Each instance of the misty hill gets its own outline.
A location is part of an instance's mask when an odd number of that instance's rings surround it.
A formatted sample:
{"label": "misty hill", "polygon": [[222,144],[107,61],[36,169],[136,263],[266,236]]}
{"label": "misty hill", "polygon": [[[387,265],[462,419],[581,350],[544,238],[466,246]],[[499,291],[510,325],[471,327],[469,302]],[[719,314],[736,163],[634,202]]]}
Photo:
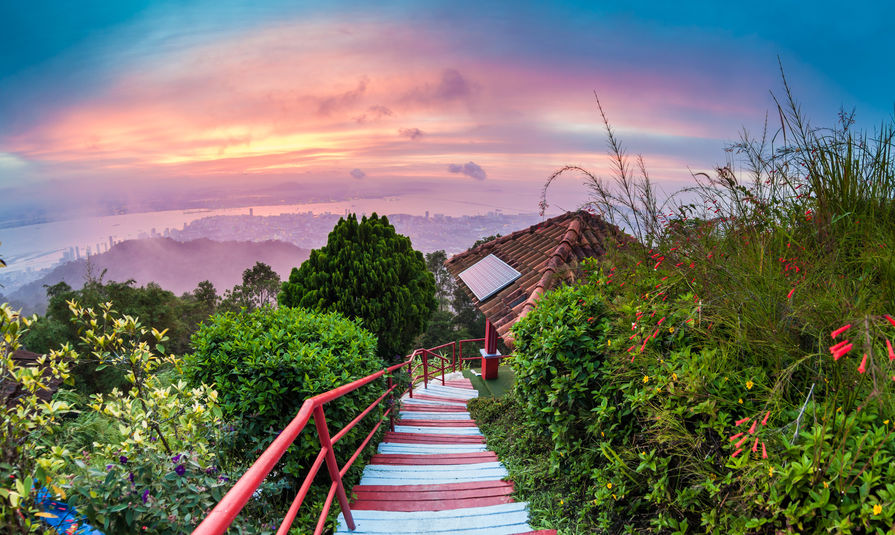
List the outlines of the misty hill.
{"label": "misty hill", "polygon": [[[288,277],[292,267],[296,267],[309,257],[309,251],[285,242],[272,240],[260,242],[197,240],[181,242],[166,238],[127,240],[117,244],[107,252],[89,257],[91,272],[97,277],[106,269],[103,280],[122,282],[133,278],[139,286],[154,282],[178,295],[193,290],[202,280],[211,280],[219,294],[241,282],[242,272],[259,261],[268,264],[284,279]],[[82,287],[88,271],[88,260],[83,259],[59,265],[45,276],[10,293],[7,298],[14,306],[22,307],[24,313],[43,313],[46,306],[46,290],[44,286],[64,281],[74,288]]]}

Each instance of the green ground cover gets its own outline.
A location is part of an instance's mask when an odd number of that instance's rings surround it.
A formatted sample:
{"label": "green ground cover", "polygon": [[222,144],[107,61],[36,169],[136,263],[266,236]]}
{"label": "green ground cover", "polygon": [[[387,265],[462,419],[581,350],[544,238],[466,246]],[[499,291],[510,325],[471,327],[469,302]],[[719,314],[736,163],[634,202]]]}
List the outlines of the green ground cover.
{"label": "green ground cover", "polygon": [[497,379],[486,380],[481,377],[481,369],[478,367],[472,367],[463,370],[464,377],[468,378],[481,397],[491,398],[494,397],[503,397],[512,390],[515,374],[510,366],[503,365],[499,367]]}

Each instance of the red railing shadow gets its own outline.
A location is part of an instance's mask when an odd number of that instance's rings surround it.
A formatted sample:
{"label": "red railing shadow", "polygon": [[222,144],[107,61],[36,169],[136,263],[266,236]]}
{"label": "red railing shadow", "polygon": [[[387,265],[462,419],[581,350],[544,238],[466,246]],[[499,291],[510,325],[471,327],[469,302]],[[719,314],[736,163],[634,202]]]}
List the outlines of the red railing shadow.
{"label": "red railing shadow", "polygon": [[[332,447],[388,396],[391,402],[389,408],[383,413],[382,418],[388,417],[390,428],[394,430],[394,392],[397,387],[392,374],[406,367],[410,377],[410,385],[406,391],[412,398],[414,385],[422,379],[424,387],[440,373],[442,384],[445,384],[445,372],[449,367],[454,371],[462,367],[462,356],[463,343],[482,342],[484,338],[447,343],[430,349],[416,349],[405,361],[347,384],[305,400],[295,417],[245,473],[194,531],[192,535],[217,535],[225,533],[236,517],[263,481],[313,417],[321,448],[280,526],[276,535],[284,535],[288,532],[322,465],[326,463],[331,482],[330,488],[314,532],[318,535],[323,532],[333,499],[337,499],[349,529],[356,529],[342,479],[379,428],[383,420],[376,424],[343,467],[339,467]],[[387,375],[387,386],[382,395],[359,414],[339,432],[331,437],[324,413],[324,405],[375,381]],[[451,347],[451,359],[438,352]],[[430,366],[429,359],[434,359],[441,366]],[[422,375],[415,374],[422,367]]]}

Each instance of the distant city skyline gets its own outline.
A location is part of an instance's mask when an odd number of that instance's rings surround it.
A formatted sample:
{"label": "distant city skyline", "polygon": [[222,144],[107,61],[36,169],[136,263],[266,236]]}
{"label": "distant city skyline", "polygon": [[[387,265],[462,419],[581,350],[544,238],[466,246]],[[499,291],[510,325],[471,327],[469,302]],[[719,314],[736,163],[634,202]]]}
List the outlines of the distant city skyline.
{"label": "distant city skyline", "polygon": [[151,197],[162,208],[167,200],[238,197],[273,184],[367,192],[450,187],[456,196],[475,201],[524,188],[534,200],[546,176],[564,164],[580,165],[606,175],[605,134],[593,100],[595,90],[617,132],[631,153],[642,153],[653,178],[671,190],[689,182],[690,172],[708,170],[728,157],[722,149],[744,129],[759,130],[781,87],[778,56],[805,111],[819,124],[831,125],[840,106],[856,107],[860,124],[872,125],[893,112],[895,69],[891,69],[895,46],[887,30],[895,9],[883,2],[839,4],[787,2],[742,4],[646,2],[633,9],[577,3],[388,2],[269,2],[125,0],[121,1],[50,2],[39,9],[28,3],[4,2],[0,15],[7,23],[0,44],[0,210],[48,211],[64,206],[94,210],[133,205]]}

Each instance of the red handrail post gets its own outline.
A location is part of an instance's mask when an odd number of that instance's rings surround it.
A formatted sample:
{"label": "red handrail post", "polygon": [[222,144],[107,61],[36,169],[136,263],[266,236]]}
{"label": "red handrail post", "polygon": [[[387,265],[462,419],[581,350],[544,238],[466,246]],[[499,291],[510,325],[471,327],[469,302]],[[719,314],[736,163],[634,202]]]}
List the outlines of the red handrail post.
{"label": "red handrail post", "polygon": [[[394,392],[391,390],[393,386],[393,379],[390,373],[387,380],[387,386],[390,391],[389,398],[389,408],[394,408]],[[389,425],[390,431],[394,432],[395,428],[394,423],[394,412],[393,410],[389,412]]]}
{"label": "red handrail post", "polygon": [[452,371],[455,372],[457,371],[456,364],[457,366],[456,351],[456,342],[452,342],[451,344],[452,352],[452,360],[453,362],[452,367]]}
{"label": "red handrail post", "polygon": [[423,375],[424,381],[424,389],[427,389],[428,373],[428,354],[424,352],[423,353],[423,361],[424,377]]}
{"label": "red handrail post", "polygon": [[409,392],[408,397],[412,399],[413,395],[414,380],[413,373],[413,360],[415,353],[409,357],[410,364],[407,367],[409,378]]}
{"label": "red handrail post", "polygon": [[316,405],[313,412],[315,424],[320,442],[322,447],[326,452],[325,458],[328,471],[332,481],[336,484],[336,495],[345,518],[346,523],[350,530],[354,530],[355,526],[342,480],[333,449],[333,447],[323,411],[322,405]]}

